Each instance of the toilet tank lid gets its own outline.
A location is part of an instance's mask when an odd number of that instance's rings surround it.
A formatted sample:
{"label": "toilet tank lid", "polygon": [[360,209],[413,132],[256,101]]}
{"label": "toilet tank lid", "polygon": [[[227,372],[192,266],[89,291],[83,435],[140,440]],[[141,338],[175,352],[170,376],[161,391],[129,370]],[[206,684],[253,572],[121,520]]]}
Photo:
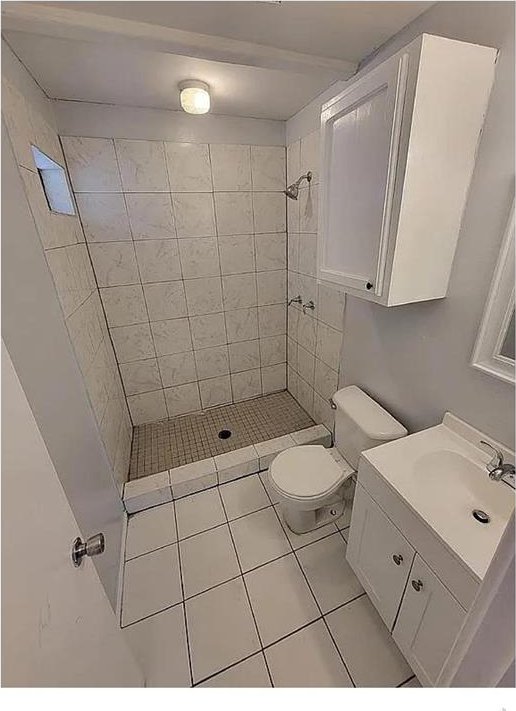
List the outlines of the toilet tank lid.
{"label": "toilet tank lid", "polygon": [[406,428],[374,400],[357,386],[350,386],[337,391],[333,397],[335,405],[345,413],[369,438],[387,441],[408,435]]}

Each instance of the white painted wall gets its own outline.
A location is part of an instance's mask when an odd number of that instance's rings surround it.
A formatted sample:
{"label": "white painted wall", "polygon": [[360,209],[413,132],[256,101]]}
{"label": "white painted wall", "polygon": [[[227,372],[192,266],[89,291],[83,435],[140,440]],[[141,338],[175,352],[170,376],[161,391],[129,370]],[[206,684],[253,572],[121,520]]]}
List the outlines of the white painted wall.
{"label": "white painted wall", "polygon": [[[514,448],[514,387],[471,368],[470,360],[511,203],[514,186],[514,6],[510,3],[473,2],[438,3],[384,46],[368,65],[372,67],[424,32],[500,48],[495,81],[464,216],[447,298],[441,300],[392,308],[384,308],[353,297],[347,297],[340,374],[341,384],[356,383],[377,399],[412,431],[434,425],[441,420],[444,412],[449,410],[509,446]],[[318,108],[327,97],[323,95],[287,122],[287,143],[318,128]]]}
{"label": "white painted wall", "polygon": [[181,142],[212,143],[281,146],[285,145],[285,121],[224,116],[211,114],[199,116],[191,116],[182,111],[176,111],[57,100],[54,104],[59,134],[70,136],[141,139]]}

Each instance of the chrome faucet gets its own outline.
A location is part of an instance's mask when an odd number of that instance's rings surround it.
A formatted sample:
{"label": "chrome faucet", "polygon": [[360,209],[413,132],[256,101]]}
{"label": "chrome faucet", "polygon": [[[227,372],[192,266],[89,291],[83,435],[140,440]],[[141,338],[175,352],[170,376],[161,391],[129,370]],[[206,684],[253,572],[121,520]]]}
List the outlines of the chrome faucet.
{"label": "chrome faucet", "polygon": [[482,440],[480,444],[489,447],[494,454],[490,461],[487,463],[486,468],[489,474],[489,478],[495,481],[503,481],[513,488],[515,488],[515,464],[505,463],[503,453],[488,442]]}
{"label": "chrome faucet", "polygon": [[293,303],[303,304],[302,303],[302,299],[300,295],[297,296],[292,298],[288,301],[288,306],[289,306]]}

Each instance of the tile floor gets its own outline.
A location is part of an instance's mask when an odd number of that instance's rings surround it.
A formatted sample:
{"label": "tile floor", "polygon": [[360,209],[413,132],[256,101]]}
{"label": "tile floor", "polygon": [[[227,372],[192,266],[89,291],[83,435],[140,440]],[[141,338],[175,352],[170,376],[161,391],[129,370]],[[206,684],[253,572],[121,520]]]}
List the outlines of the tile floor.
{"label": "tile floor", "polygon": [[[132,480],[227,452],[313,426],[314,422],[287,391],[277,393],[168,420],[138,426],[134,428],[129,478]],[[217,434],[223,429],[228,429],[232,433],[230,439],[220,439]]]}
{"label": "tile floor", "polygon": [[129,518],[122,604],[122,627],[142,665],[148,686],[279,687],[389,687],[417,685],[410,670],[345,559],[348,516],[302,537],[287,530],[267,489],[266,472],[261,472],[134,515]]}

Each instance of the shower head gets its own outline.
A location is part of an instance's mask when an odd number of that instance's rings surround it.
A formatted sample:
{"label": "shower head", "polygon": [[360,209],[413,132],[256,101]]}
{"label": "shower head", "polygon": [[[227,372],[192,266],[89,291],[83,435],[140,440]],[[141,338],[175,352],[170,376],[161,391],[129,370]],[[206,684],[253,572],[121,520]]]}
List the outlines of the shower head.
{"label": "shower head", "polygon": [[284,192],[288,198],[295,200],[299,199],[298,198],[299,190],[299,185],[305,178],[309,184],[312,178],[312,174],[310,170],[305,175],[302,175],[299,179],[289,186],[288,186]]}
{"label": "shower head", "polygon": [[294,184],[291,185],[284,191],[287,196],[288,197],[294,200],[297,200],[298,198],[299,189],[298,185],[294,183]]}

